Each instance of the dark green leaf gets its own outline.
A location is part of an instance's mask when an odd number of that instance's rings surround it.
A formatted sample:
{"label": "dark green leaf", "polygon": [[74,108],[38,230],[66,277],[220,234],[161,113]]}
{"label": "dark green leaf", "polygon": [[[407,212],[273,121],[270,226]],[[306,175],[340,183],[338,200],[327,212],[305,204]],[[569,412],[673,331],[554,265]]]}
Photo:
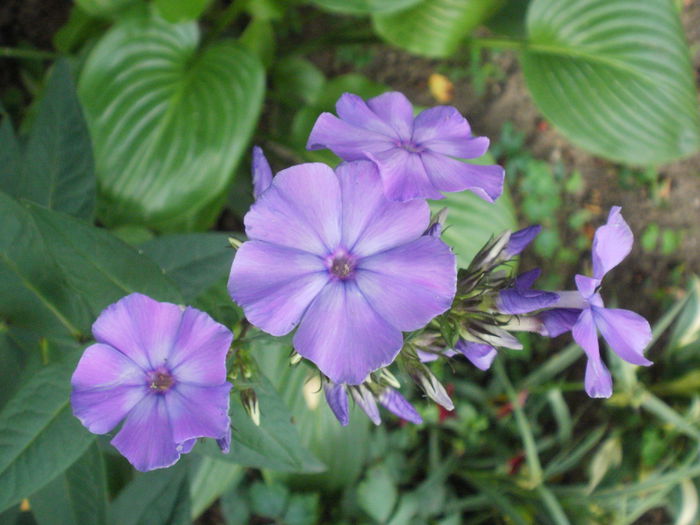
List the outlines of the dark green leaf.
{"label": "dark green leaf", "polygon": [[199,47],[200,34],[196,23],[169,24],[155,16],[138,15],[125,18],[105,35],[89,56],[79,81],[79,94],[84,105],[95,148],[96,168],[102,191],[97,213],[108,226],[135,223],[163,230],[203,228],[211,224],[219,213],[236,166],[247,146],[261,108],[264,91],[264,71],[259,61],[246,50],[231,40],[220,40],[204,48]]}
{"label": "dark green leaf", "polygon": [[94,438],[72,414],[69,403],[70,379],[75,366],[75,359],[67,359],[66,362],[48,366],[36,373],[8,403],[0,413],[0,511],[29,496],[52,480],[83,454]]}
{"label": "dark green leaf", "polygon": [[185,525],[191,523],[190,500],[186,465],[183,460],[173,467],[145,473],[137,473],[133,481],[120,493],[111,506],[109,514],[110,522],[114,525]]}
{"label": "dark green leaf", "polygon": [[311,1],[319,7],[329,11],[338,13],[359,15],[364,14],[393,12],[403,10],[413,6],[421,2],[421,0],[313,0]]}
{"label": "dark green leaf", "polygon": [[390,43],[418,54],[434,57],[445,57],[454,53],[465,38],[491,14],[501,6],[501,0],[422,0],[409,9],[387,14],[377,14],[373,16],[373,24],[377,33]]}
{"label": "dark green leaf", "polygon": [[63,473],[30,498],[32,512],[39,525],[102,525],[106,523],[107,501],[107,487],[104,464],[98,445],[94,442],[81,458]]}
{"label": "dark green leaf", "polygon": [[21,151],[15,135],[13,127],[9,116],[4,114],[0,128],[0,190],[12,194],[17,194],[19,182],[18,172],[21,160]]}
{"label": "dark green leaf", "polygon": [[275,57],[275,33],[271,21],[264,19],[253,19],[248,25],[240,37],[240,44],[247,49],[261,61],[266,68],[271,66]]}
{"label": "dark green leaf", "polygon": [[700,146],[700,115],[689,52],[677,11],[670,1],[660,0],[641,2],[634,0],[534,0],[530,6],[527,19],[529,43],[522,57],[523,71],[534,100],[544,114],[574,143],[598,155],[632,164],[664,163],[692,153]]}
{"label": "dark green leaf", "polygon": [[212,0],[155,0],[154,3],[160,14],[164,19],[170,22],[182,22],[197,19],[206,9]]}
{"label": "dark green leaf", "polygon": [[261,516],[273,519],[281,517],[286,507],[289,493],[283,484],[268,484],[260,482],[256,482],[250,487],[249,496],[253,513]]}
{"label": "dark green leaf", "polygon": [[277,95],[282,103],[293,105],[301,103],[313,105],[318,101],[324,88],[325,80],[324,73],[309,61],[303,58],[293,56],[277,61],[274,66],[273,75],[273,84]]}
{"label": "dark green leaf", "polygon": [[228,276],[234,255],[234,251],[228,241],[228,235],[224,233],[200,233],[191,234],[168,235],[156,238],[141,245],[141,250],[161,267],[164,273],[168,276],[178,285],[186,301],[190,302],[200,295],[216,282]]}
{"label": "dark green leaf", "polygon": [[389,518],[396,504],[398,495],[395,483],[384,466],[380,465],[369,470],[365,478],[358,486],[357,492],[359,505],[364,510],[375,520],[381,523],[385,523]]}

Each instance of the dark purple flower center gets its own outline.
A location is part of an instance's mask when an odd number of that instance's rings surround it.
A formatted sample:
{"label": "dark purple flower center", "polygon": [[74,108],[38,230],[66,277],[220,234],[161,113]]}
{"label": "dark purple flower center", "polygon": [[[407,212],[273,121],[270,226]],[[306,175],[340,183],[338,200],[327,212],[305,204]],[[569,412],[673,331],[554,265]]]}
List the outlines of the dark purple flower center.
{"label": "dark purple flower center", "polygon": [[341,280],[345,280],[351,278],[354,274],[356,263],[355,257],[343,250],[338,250],[328,258],[326,263],[329,271],[334,277]]}
{"label": "dark purple flower center", "polygon": [[148,373],[149,385],[151,390],[157,393],[163,393],[169,391],[176,381],[167,368],[161,367]]}
{"label": "dark purple flower center", "polygon": [[401,140],[396,143],[397,147],[401,148],[411,153],[421,153],[425,151],[425,149],[422,145],[415,143],[411,140]]}

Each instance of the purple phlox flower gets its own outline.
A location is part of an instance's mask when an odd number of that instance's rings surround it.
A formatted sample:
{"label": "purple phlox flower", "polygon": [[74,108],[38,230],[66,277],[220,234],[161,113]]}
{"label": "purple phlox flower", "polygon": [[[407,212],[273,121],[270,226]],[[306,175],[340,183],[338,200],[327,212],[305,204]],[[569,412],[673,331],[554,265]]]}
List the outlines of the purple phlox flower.
{"label": "purple phlox flower", "polygon": [[511,234],[507,244],[503,251],[503,255],[505,259],[509,259],[521,253],[534,239],[541,231],[541,225],[532,225]]}
{"label": "purple phlox flower", "polygon": [[484,371],[489,369],[497,354],[497,350],[492,346],[487,344],[471,342],[460,338],[455,348],[458,352],[465,356],[474,366]]}
{"label": "purple phlox flower", "polygon": [[490,141],[484,137],[474,137],[467,121],[454,107],[440,106],[424,110],[414,119],[412,105],[404,95],[398,92],[388,92],[365,101],[358,95],[344,93],[336,103],[337,117],[329,113],[321,113],[310,134],[306,149],[312,150],[328,148],[345,161],[364,159],[374,160],[379,167],[384,190],[391,201],[405,201],[417,198],[441,199],[441,192],[455,192],[468,189],[491,203],[503,193],[504,169],[496,165],[474,165],[459,160],[479,157],[487,151]]}
{"label": "purple phlox flower", "polygon": [[411,404],[410,402],[395,389],[388,387],[381,392],[378,398],[381,405],[398,417],[414,424],[421,424],[423,421],[420,415]]}
{"label": "purple phlox flower", "polygon": [[619,264],[631,251],[633,240],[633,233],[620,213],[621,207],[615,206],[611,210],[606,224],[598,228],[595,234],[592,248],[593,276],[576,275],[577,292],[559,292],[560,299],[556,304],[566,309],[549,315],[547,331],[561,331],[574,319],[573,312],[578,310],[578,315],[570,327],[575,341],[584,349],[588,359],[586,368],[585,383],[586,392],[592,397],[609,397],[612,393],[612,380],[609,372],[600,356],[598,337],[599,331],[610,347],[620,358],[635,365],[648,366],[653,364],[642,354],[652,337],[650,324],[637,313],[624,309],[606,308],[599,291],[602,280],[606,273]]}
{"label": "purple phlox flower", "polygon": [[448,212],[448,208],[441,208],[432,218],[430,224],[424,234],[430,236],[440,238],[444,228],[444,224],[446,220]]}
{"label": "purple phlox flower", "polygon": [[397,416],[407,421],[417,424],[422,423],[422,418],[410,403],[396,390],[390,387],[384,387],[380,394],[375,395],[370,388],[364,385],[350,386],[324,381],[324,391],[327,403],[340,423],[345,427],[349,422],[349,412],[347,392],[348,388],[357,405],[361,408],[373,423],[378,425],[382,422],[377,405],[377,401],[388,410]]}
{"label": "purple phlox flower", "polygon": [[532,286],[541,273],[540,269],[533,269],[517,277],[513,288],[500,291],[496,300],[496,306],[499,311],[508,314],[525,314],[548,307],[557,301],[559,297],[557,293],[532,289]]}
{"label": "purple phlox flower", "polygon": [[171,466],[184,454],[190,451],[199,437],[210,437],[218,440],[224,449],[230,442],[229,393],[232,385],[226,381],[225,359],[233,337],[231,332],[204,313],[191,307],[183,308],[171,303],[161,303],[141,294],[135,293],[123,298],[103,311],[93,325],[93,334],[97,342],[86,349],[72,377],[71,402],[75,416],[94,434],[103,434],[111,431],[120,421],[125,420],[120,430],[111,442],[138,470],[144,471]]}
{"label": "purple phlox flower", "polygon": [[315,363],[321,371],[335,383],[359,385],[371,372],[392,363],[404,343],[402,332],[417,330],[450,307],[456,290],[456,259],[450,248],[438,238],[423,235],[429,223],[430,213],[426,201],[391,202],[384,196],[376,166],[367,160],[341,164],[335,171],[323,164],[304,164],[281,171],[244,218],[249,240],[238,249],[232,266],[228,287],[231,296],[243,309],[249,322],[275,336],[287,334],[299,325],[292,343],[299,354]]}
{"label": "purple phlox flower", "polygon": [[265,156],[262,149],[258,146],[254,146],[252,153],[252,168],[253,190],[254,198],[258,199],[260,196],[272,183],[273,175],[270,165]]}

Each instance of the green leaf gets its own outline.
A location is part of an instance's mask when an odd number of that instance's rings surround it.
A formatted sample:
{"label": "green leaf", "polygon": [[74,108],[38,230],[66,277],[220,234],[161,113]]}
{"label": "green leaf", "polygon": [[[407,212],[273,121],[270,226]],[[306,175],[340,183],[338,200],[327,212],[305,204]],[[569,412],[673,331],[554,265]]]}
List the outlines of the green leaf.
{"label": "green leaf", "polygon": [[[513,230],[518,229],[513,204],[506,190],[504,192],[495,203],[490,203],[467,191],[456,193],[447,193],[445,199],[431,202],[431,208],[434,214],[445,206],[449,209],[442,238],[446,243],[453,247],[458,259],[458,267],[467,268],[473,257],[493,235],[497,235],[508,229]],[[476,163],[488,163],[492,160],[485,156],[484,161]]]}
{"label": "green leaf", "polygon": [[288,409],[273,386],[266,377],[257,373],[254,380],[239,379],[235,385],[239,391],[249,388],[254,389],[260,408],[260,426],[255,425],[243,407],[238,394],[234,392],[231,399],[232,443],[230,454],[221,454],[213,440],[207,440],[196,448],[204,454],[243,465],[288,472],[319,472],[325,468],[300,442],[299,434]]}
{"label": "green leaf", "polygon": [[529,40],[522,57],[524,75],[536,103],[544,114],[571,141],[595,154],[614,160],[637,165],[668,162],[691,153],[700,146],[700,117],[689,52],[677,11],[669,1],[639,2],[635,0],[534,0],[530,6],[527,19]]}
{"label": "green leaf", "polygon": [[674,326],[668,347],[668,352],[674,352],[700,342],[700,278],[693,276],[688,286],[688,295],[683,308]]}
{"label": "green leaf", "polygon": [[0,512],[29,496],[52,480],[80,457],[94,439],[94,435],[87,432],[73,415],[69,404],[70,378],[75,366],[75,359],[67,359],[66,362],[48,366],[36,373],[7,404],[0,413]]}
{"label": "green leaf", "polygon": [[156,264],[104,230],[96,228],[80,220],[30,203],[20,204],[4,194],[0,193],[0,256],[0,317],[11,335],[24,331],[33,332],[43,337],[72,337],[86,340],[91,323],[105,307],[126,295],[136,291],[150,295],[159,300],[181,302],[181,296]]}
{"label": "green leaf", "polygon": [[265,517],[273,519],[281,517],[286,507],[289,493],[285,486],[281,484],[268,484],[260,482],[256,482],[250,488],[249,496],[253,513]]}
{"label": "green leaf", "polygon": [[195,234],[175,234],[158,237],[147,242],[140,247],[142,252],[161,267],[164,273],[176,283],[182,292],[184,298],[188,303],[192,301],[208,288],[219,280],[228,276],[234,255],[234,251],[228,241],[228,235],[224,233],[197,233]]}
{"label": "green leaf", "polygon": [[314,105],[320,97],[324,88],[325,80],[324,73],[310,61],[300,57],[293,56],[279,60],[275,63],[272,75],[275,92],[281,103],[297,106],[301,103]]}
{"label": "green leaf", "polygon": [[0,132],[0,189],[17,198],[25,198],[48,207],[87,219],[92,218],[95,202],[95,182],[91,143],[86,124],[76,94],[69,65],[65,58],[57,61],[49,77],[25,146],[21,147],[14,133],[8,117],[4,117]]}
{"label": "green leaf", "polygon": [[312,0],[312,3],[323,9],[333,12],[358,15],[376,13],[386,13],[400,11],[411,7],[421,2],[421,0]]}
{"label": "green leaf", "polygon": [[240,38],[240,44],[248,50],[254,55],[268,68],[273,64],[275,57],[275,50],[276,46],[275,39],[275,34],[271,21],[264,19],[253,19],[246,27]]}
{"label": "green leaf", "polygon": [[193,521],[202,514],[225,492],[237,484],[243,479],[245,472],[243,468],[238,465],[208,456],[201,456],[195,466],[191,468],[190,482],[191,514]]}
{"label": "green leaf", "polygon": [[491,14],[500,7],[502,0],[423,0],[409,9],[394,13],[374,15],[372,19],[376,32],[389,43],[418,54],[434,57],[447,57],[454,53],[465,38]]}
{"label": "green leaf", "polygon": [[95,441],[80,459],[64,472],[30,498],[30,503],[33,515],[39,525],[106,525],[107,499],[107,485],[103,460],[98,446]]}
{"label": "green leaf", "polygon": [[145,473],[137,473],[133,481],[120,493],[111,506],[109,515],[112,525],[187,525],[192,523],[190,507],[190,500],[186,465],[183,459],[173,467]]}
{"label": "green leaf", "polygon": [[166,20],[173,23],[186,21],[195,20],[204,12],[211,2],[211,0],[154,0],[154,3],[160,15]]}
{"label": "green leaf", "polygon": [[395,483],[384,466],[380,465],[369,470],[365,478],[358,486],[357,491],[358,503],[362,509],[366,511],[373,519],[381,523],[385,523],[389,518],[397,501],[398,495]]}
{"label": "green leaf", "polygon": [[75,3],[85,12],[93,16],[108,18],[114,17],[118,12],[141,0],[75,0]]}
{"label": "green leaf", "polygon": [[169,24],[155,16],[138,15],[124,19],[104,36],[91,53],[86,63],[79,82],[79,94],[84,105],[95,148],[97,173],[102,191],[97,213],[108,226],[132,223],[142,224],[161,230],[194,229],[208,227],[219,213],[236,165],[246,148],[260,112],[264,90],[264,70],[257,59],[233,41],[221,40],[203,48],[199,47],[200,34],[196,23]]}

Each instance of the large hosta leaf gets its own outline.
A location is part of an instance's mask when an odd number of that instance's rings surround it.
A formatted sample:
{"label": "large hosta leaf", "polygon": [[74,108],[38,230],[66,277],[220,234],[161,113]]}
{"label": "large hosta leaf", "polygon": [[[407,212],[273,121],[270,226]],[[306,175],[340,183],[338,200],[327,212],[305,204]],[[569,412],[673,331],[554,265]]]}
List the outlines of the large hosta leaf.
{"label": "large hosta leaf", "polygon": [[246,147],[260,111],[264,90],[264,71],[257,59],[233,41],[225,40],[200,48],[197,23],[170,24],[154,15],[141,14],[126,18],[106,34],[91,53],[80,78],[79,93],[85,109],[95,148],[96,166],[101,191],[98,214],[107,225],[142,224],[161,230],[206,228],[216,216],[237,163]]}
{"label": "large hosta leaf", "polygon": [[317,6],[332,12],[337,12],[347,14],[357,14],[380,13],[393,12],[405,9],[423,1],[421,0],[311,0]]}
{"label": "large hosta leaf", "polygon": [[528,13],[527,26],[530,41],[523,55],[523,67],[527,83],[537,104],[545,115],[574,143],[596,154],[618,161],[634,164],[663,163],[691,153],[700,146],[700,120],[688,49],[674,3],[667,0],[533,0]]}
{"label": "large hosta leaf", "polygon": [[462,40],[491,14],[499,8],[502,0],[423,0],[411,8],[393,13],[378,13],[373,16],[374,27],[378,34],[390,43],[418,54],[435,57],[445,57],[455,52]]}

